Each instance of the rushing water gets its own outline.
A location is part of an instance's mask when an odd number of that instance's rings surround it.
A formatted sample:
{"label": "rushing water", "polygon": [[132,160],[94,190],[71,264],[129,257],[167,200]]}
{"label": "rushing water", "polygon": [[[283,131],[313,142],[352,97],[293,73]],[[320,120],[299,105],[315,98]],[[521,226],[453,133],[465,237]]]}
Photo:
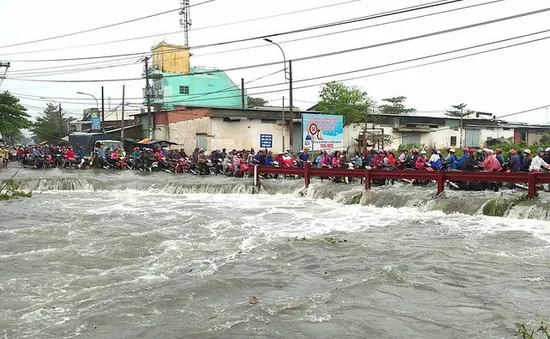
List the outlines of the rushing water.
{"label": "rushing water", "polygon": [[[16,177],[35,192],[31,198],[0,202],[0,338],[435,338],[514,338],[514,322],[550,319],[550,222],[542,220],[524,220],[432,211],[435,203],[420,203],[431,199],[434,190],[401,186],[377,189],[372,195],[362,195],[361,187],[315,182],[308,192],[301,191],[300,180],[265,181],[265,194],[250,194],[252,186],[244,179],[177,177],[166,174],[147,175],[130,172],[111,174],[101,172],[21,171]],[[463,199],[477,205],[496,193],[478,193]],[[447,207],[458,197],[462,192],[449,192]],[[0,178],[7,179],[13,172],[0,172]],[[256,305],[248,302],[253,295],[260,300]],[[334,237],[342,242],[323,241],[325,237]],[[349,204],[359,199],[371,205]],[[374,207],[390,205],[389,200],[402,207]]]}

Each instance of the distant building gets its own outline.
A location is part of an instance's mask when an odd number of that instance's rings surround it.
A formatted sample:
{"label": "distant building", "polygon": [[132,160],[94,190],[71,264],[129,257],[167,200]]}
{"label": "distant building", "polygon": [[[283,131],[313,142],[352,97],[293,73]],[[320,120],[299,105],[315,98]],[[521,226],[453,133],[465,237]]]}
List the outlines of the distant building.
{"label": "distant building", "polygon": [[[227,75],[224,71],[212,68],[190,66],[190,56],[189,47],[169,44],[162,42],[152,48],[153,55],[152,64],[147,72],[152,83],[150,90],[150,101],[155,111],[172,110],[177,106],[242,108],[242,94],[239,88]],[[245,94],[244,103],[246,108],[248,99]],[[146,103],[146,94],[144,88],[144,103]]]}
{"label": "distant building", "polygon": [[[92,127],[91,118],[92,114],[96,114],[98,108],[83,109],[83,119],[81,120],[73,121],[69,123],[69,133],[80,132],[90,132]],[[122,108],[117,106],[114,110],[105,111],[105,117],[104,126],[105,130],[118,129],[122,127]],[[131,116],[142,111],[139,109],[129,107],[125,107],[125,117],[124,121],[125,126],[129,126],[135,124],[135,120]],[[101,116],[101,112],[97,113]]]}
{"label": "distant building", "polygon": [[[216,147],[232,149],[260,148],[260,135],[272,135],[272,151],[279,152],[289,148],[290,136],[288,107],[284,117],[285,127],[283,133],[283,114],[281,108],[264,107],[255,109],[243,109],[208,107],[192,107],[188,106],[154,113],[153,117],[155,125],[154,138],[173,141],[187,149],[201,148],[210,150]],[[460,148],[460,119],[452,117],[430,117],[414,115],[386,115],[378,114],[374,122],[368,122],[365,130],[365,123],[352,125],[344,127],[343,142],[343,150],[362,150],[363,133],[383,134],[390,137],[391,145],[379,143],[372,145],[367,144],[367,148],[397,148],[401,145],[413,144],[426,148],[436,148],[440,149],[448,147]],[[532,144],[539,141],[543,134],[550,131],[549,125],[531,125],[481,117],[475,118],[463,119],[463,147],[478,148],[486,147],[488,142],[494,146],[494,140],[509,140],[517,142],[524,141]],[[317,114],[321,112],[311,111],[302,112],[296,107],[293,124],[293,151],[297,152],[302,149],[302,136],[301,113]],[[134,116],[138,125],[147,120],[147,113],[141,113]]]}

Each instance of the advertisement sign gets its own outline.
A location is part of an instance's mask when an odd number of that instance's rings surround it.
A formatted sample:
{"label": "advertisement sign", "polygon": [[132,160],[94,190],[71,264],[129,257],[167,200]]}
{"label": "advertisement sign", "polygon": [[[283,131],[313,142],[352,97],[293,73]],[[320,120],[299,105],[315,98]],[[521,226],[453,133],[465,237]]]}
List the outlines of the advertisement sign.
{"label": "advertisement sign", "polygon": [[312,150],[324,150],[343,149],[343,116],[339,115],[304,114],[302,116],[303,142],[303,147]]}
{"label": "advertisement sign", "polygon": [[273,142],[273,135],[271,134],[260,134],[260,148],[272,148]]}
{"label": "advertisement sign", "polygon": [[101,129],[101,121],[99,116],[97,115],[92,115],[91,118],[91,130],[94,131],[100,131]]}

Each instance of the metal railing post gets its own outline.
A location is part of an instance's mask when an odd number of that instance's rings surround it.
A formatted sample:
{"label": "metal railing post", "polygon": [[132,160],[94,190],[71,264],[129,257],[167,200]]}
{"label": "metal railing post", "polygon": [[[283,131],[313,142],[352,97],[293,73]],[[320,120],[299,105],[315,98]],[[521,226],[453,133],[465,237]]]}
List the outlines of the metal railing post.
{"label": "metal railing post", "polygon": [[370,170],[366,169],[365,172],[365,188],[366,190],[370,190],[371,188],[371,175]]}
{"label": "metal railing post", "polygon": [[536,173],[529,173],[528,178],[528,198],[532,200],[533,199],[535,198],[537,193],[536,180]]}
{"label": "metal railing post", "polygon": [[439,173],[438,171],[437,184],[437,194],[438,196],[442,194],[444,190],[444,186],[445,182],[444,172],[440,171]]}

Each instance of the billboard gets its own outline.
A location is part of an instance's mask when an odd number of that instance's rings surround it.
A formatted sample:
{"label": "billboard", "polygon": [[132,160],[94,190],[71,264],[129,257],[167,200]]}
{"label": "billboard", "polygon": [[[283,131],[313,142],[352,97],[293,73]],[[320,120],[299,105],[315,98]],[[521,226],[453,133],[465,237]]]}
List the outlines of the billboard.
{"label": "billboard", "polygon": [[322,150],[343,149],[343,116],[339,115],[306,114],[305,114],[302,114],[302,125],[303,147],[312,150]]}

